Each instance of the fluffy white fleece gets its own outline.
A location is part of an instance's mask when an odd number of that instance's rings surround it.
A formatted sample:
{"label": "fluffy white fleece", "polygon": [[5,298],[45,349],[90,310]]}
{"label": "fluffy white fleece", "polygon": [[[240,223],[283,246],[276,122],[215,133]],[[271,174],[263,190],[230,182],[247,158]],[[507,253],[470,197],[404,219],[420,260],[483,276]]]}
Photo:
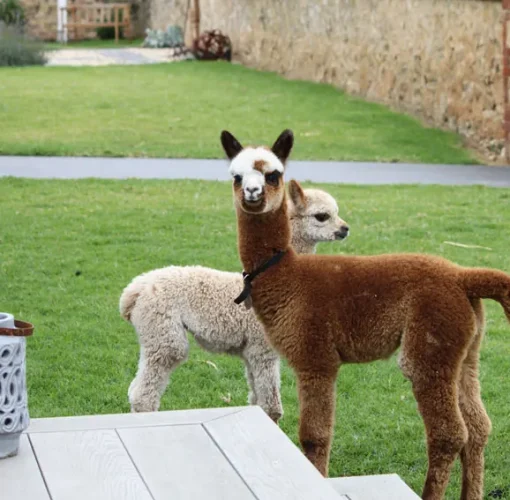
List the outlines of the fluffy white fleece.
{"label": "fluffy white fleece", "polygon": [[[170,266],[145,273],[135,278],[124,290],[120,299],[120,315],[131,323],[137,332],[140,344],[140,355],[137,373],[128,390],[132,412],[157,411],[172,370],[187,359],[189,347],[187,331],[193,334],[198,344],[208,351],[238,356],[243,359],[250,392],[248,399],[249,404],[260,405],[275,422],[283,415],[280,393],[280,377],[279,358],[266,342],[263,330],[252,311],[235,304],[233,300],[241,291],[243,287],[241,274],[221,271],[199,266]],[[338,204],[327,192],[315,189],[305,189],[306,207],[299,209],[289,200],[290,215],[292,223],[292,243],[297,252],[313,253],[318,242],[340,239],[340,228],[346,224],[338,215]]]}

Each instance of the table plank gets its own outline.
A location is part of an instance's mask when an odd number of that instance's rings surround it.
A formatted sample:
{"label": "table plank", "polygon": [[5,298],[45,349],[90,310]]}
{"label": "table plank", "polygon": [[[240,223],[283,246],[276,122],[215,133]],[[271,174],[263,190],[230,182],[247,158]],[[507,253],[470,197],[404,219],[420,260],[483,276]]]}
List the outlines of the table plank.
{"label": "table plank", "polygon": [[184,425],[178,426],[120,429],[118,433],[137,468],[151,492],[155,500],[172,498],[172,500],[217,500],[251,500],[255,498],[246,485],[221,452],[201,425]]}
{"label": "table plank", "polygon": [[333,478],[327,479],[337,492],[347,496],[351,500],[418,500],[421,498],[396,474],[384,474],[380,475],[356,476]]}
{"label": "table plank", "polygon": [[181,410],[139,413],[130,413],[63,417],[42,418],[32,419],[28,431],[31,435],[36,433],[49,432],[77,431],[134,427],[142,427],[162,425],[200,424],[207,421],[244,410],[247,407],[226,407],[224,408],[217,408],[190,410]]}
{"label": "table plank", "polygon": [[257,497],[262,500],[302,499],[327,500],[339,500],[339,496],[323,477],[292,442],[267,416],[261,408],[253,406],[237,413],[203,424],[223,452]]}
{"label": "table plank", "polygon": [[20,438],[20,444],[18,455],[0,460],[0,487],[1,497],[10,500],[50,500],[50,497],[45,486],[44,481],[40,472],[27,435],[23,433]]}
{"label": "table plank", "polygon": [[52,500],[153,500],[116,432],[112,430],[92,431],[39,433],[30,435],[34,450],[39,462],[39,466],[46,481]]}

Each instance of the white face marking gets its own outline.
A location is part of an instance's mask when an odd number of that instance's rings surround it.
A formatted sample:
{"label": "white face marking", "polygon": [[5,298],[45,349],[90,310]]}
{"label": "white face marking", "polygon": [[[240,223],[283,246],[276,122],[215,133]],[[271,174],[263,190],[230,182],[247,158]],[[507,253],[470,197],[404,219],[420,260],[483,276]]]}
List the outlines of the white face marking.
{"label": "white face marking", "polygon": [[274,153],[264,148],[258,147],[256,148],[244,148],[232,161],[229,168],[231,176],[238,175],[242,177],[242,186],[245,199],[249,201],[257,201],[263,193],[265,182],[264,174],[254,168],[255,162],[259,161],[264,163],[263,172],[269,172],[278,171],[283,173],[284,166]]}
{"label": "white face marking", "polygon": [[262,194],[265,181],[263,174],[258,171],[254,170],[243,176],[242,186],[244,193],[245,198],[249,201],[257,201]]}

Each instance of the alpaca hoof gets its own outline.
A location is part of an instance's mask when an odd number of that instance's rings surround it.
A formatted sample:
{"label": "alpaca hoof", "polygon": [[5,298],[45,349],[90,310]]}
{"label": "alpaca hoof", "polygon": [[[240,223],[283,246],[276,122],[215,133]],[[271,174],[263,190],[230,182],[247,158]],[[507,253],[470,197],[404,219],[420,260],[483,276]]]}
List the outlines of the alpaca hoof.
{"label": "alpaca hoof", "polygon": [[267,414],[278,426],[279,424],[279,420],[282,418],[283,414],[282,412],[271,412]]}
{"label": "alpaca hoof", "polygon": [[152,405],[142,404],[136,403],[138,404],[131,404],[131,412],[134,413],[155,412],[157,412],[159,408],[158,405]]}

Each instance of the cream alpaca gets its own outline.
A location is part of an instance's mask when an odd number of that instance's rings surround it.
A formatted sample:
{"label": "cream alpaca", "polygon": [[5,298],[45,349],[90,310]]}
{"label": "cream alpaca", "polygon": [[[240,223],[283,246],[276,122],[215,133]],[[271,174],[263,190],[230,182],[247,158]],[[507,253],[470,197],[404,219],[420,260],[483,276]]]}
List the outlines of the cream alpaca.
{"label": "cream alpaca", "polygon": [[[189,347],[186,330],[193,334],[198,344],[208,351],[236,355],[243,359],[250,392],[248,403],[261,406],[272,419],[277,421],[283,413],[280,395],[280,376],[278,355],[266,344],[263,332],[252,311],[235,305],[232,299],[243,289],[241,274],[220,271],[199,266],[180,267],[171,266],[148,272],[137,277],[125,288],[120,299],[120,313],[127,320],[131,322],[138,334],[140,345],[140,356],[137,374],[130,386],[128,394],[133,412],[158,411],[161,397],[167,385],[170,372],[187,358]],[[347,224],[339,217],[337,203],[328,193],[315,189],[304,190],[308,206],[298,209],[289,203],[293,233],[292,244],[298,253],[313,253],[318,242],[345,238],[348,232]]]}

